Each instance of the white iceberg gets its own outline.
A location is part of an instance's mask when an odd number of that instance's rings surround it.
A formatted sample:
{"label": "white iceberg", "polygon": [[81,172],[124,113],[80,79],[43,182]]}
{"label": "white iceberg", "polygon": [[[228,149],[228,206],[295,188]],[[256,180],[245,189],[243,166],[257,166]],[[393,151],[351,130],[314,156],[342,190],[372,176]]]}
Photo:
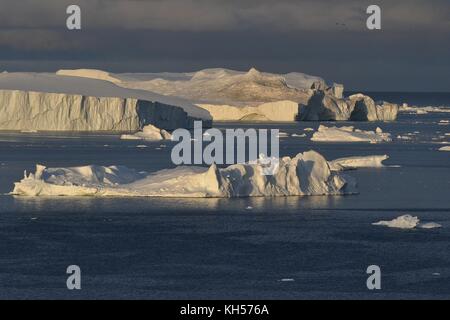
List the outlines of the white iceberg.
{"label": "white iceberg", "polygon": [[140,140],[153,141],[170,140],[172,139],[172,135],[164,129],[160,129],[152,125],[148,125],[143,128],[143,130],[138,132],[134,134],[125,134],[121,135],[120,139],[125,140]]}
{"label": "white iceberg", "polygon": [[150,124],[169,130],[192,127],[194,120],[201,119],[209,123],[211,118],[208,112],[186,101],[149,92],[122,88],[109,81],[51,74],[35,73],[9,73],[0,75],[0,130],[97,131],[134,131],[139,130],[145,125]]}
{"label": "white iceberg", "polygon": [[445,152],[449,152],[450,150],[450,146],[445,146],[440,148],[439,147],[439,151]]}
{"label": "white iceberg", "polygon": [[388,221],[381,221],[373,223],[373,225],[382,226],[386,226],[390,228],[408,229],[412,229],[416,228],[420,221],[418,217],[416,217],[406,214],[408,215],[403,215],[392,220]]}
{"label": "white iceberg", "polygon": [[108,167],[92,166],[72,168],[48,168],[38,165],[34,174],[26,175],[21,181],[16,183],[12,194],[24,196],[115,196],[138,197],[243,197],[329,195],[339,195],[356,193],[356,182],[349,176],[331,171],[327,161],[318,153],[314,151],[300,153],[295,158],[285,157],[279,160],[279,168],[273,176],[264,175],[264,167],[260,164],[238,164],[222,169],[213,164],[209,168],[193,166],[162,170],[151,174],[116,166]]}
{"label": "white iceberg", "polygon": [[440,228],[443,226],[439,224],[434,222],[428,222],[430,223],[419,224],[419,227],[423,229],[429,229]]}
{"label": "white iceberg", "polygon": [[413,229],[417,227],[424,229],[430,229],[439,228],[443,227],[439,224],[434,222],[420,223],[420,218],[406,214],[389,221],[380,221],[372,224],[379,226],[386,226],[391,228],[406,229]]}
{"label": "white iceberg", "polygon": [[385,133],[379,128],[376,129],[376,131],[365,131],[356,129],[352,126],[342,127],[327,127],[323,125],[320,125],[318,131],[314,133],[311,139],[312,141],[325,142],[365,142],[374,143],[387,142],[392,141],[390,133]]}
{"label": "white iceberg", "polygon": [[384,166],[382,162],[390,158],[386,155],[372,155],[370,156],[359,156],[340,158],[329,162],[330,168],[335,171],[349,170],[359,168],[378,168]]}

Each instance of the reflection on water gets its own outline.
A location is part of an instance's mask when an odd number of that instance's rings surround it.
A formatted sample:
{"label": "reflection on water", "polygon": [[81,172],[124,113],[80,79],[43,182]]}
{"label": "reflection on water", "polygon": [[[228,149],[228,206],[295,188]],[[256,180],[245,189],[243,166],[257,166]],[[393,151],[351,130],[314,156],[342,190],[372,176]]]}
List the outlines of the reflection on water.
{"label": "reflection on water", "polygon": [[133,212],[137,213],[166,212],[213,212],[232,213],[265,212],[269,213],[286,212],[297,213],[304,209],[314,209],[337,208],[344,199],[351,196],[328,196],[280,197],[266,198],[262,197],[248,198],[235,198],[231,199],[217,198],[108,198],[82,197],[33,197],[1,196],[0,211],[22,213],[71,213],[75,212],[84,213]]}

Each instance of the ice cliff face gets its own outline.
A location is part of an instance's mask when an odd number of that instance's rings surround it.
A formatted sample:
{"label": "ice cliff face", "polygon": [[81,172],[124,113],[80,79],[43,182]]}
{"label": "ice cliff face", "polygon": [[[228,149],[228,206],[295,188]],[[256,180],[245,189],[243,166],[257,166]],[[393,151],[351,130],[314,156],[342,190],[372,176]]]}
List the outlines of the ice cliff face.
{"label": "ice cliff face", "polygon": [[356,184],[353,179],[341,173],[331,171],[329,164],[319,153],[312,151],[297,154],[294,158],[286,157],[280,159],[278,171],[272,176],[265,175],[262,164],[237,164],[221,169],[213,165],[208,168],[200,167],[178,167],[174,169],[163,170],[152,174],[136,171],[122,167],[105,167],[93,166],[69,168],[47,168],[38,165],[34,174],[25,175],[24,179],[16,183],[12,193],[16,195],[33,196],[119,196],[142,197],[249,197],[315,195],[339,195],[356,193]]}
{"label": "ice cliff face", "polygon": [[[136,131],[148,124],[152,124],[162,129],[172,130],[178,128],[187,128],[192,127],[193,121],[200,119],[205,121],[205,127],[210,124],[211,117],[207,111],[198,107],[187,101],[181,99],[159,95],[148,91],[142,91],[122,88],[109,81],[76,76],[67,76],[51,74],[21,73],[0,74],[0,130],[41,130],[80,131]],[[90,76],[108,77],[106,75],[90,72]]]}
{"label": "ice cliff face", "polygon": [[91,97],[82,95],[36,92],[13,90],[0,90],[0,130],[37,130],[60,131],[136,131],[148,124],[153,124],[160,128],[173,129],[183,127],[190,127],[191,123],[183,109],[158,103],[130,98]]}

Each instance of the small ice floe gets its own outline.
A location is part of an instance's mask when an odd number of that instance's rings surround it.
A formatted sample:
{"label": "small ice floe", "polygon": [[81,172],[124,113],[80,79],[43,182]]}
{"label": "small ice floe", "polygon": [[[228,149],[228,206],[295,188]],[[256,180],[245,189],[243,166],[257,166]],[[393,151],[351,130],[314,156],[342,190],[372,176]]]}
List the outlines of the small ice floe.
{"label": "small ice floe", "polygon": [[289,137],[289,134],[285,132],[279,132],[278,134],[278,138],[284,138]]}
{"label": "small ice floe", "polygon": [[290,136],[292,137],[306,137],[306,134],[295,134],[295,133]]}
{"label": "small ice floe", "polygon": [[390,228],[405,229],[414,229],[417,227],[425,229],[430,229],[443,227],[438,224],[433,222],[425,223],[420,223],[420,219],[416,216],[412,216],[408,214],[406,214],[389,221],[381,221],[373,223],[371,225],[381,226],[385,226]]}
{"label": "small ice floe", "polygon": [[248,206],[244,209],[249,210],[253,210],[253,207],[252,206]]}
{"label": "small ice floe", "polygon": [[306,128],[302,130],[306,131],[314,131],[314,129],[312,128]]}
{"label": "small ice floe", "polygon": [[446,146],[439,148],[438,151],[445,152],[450,152],[450,146]]}
{"label": "small ice floe", "polygon": [[358,168],[379,168],[384,167],[382,162],[390,158],[386,155],[372,155],[370,156],[358,156],[342,158],[331,161],[329,161],[330,169],[334,171],[352,170]]}
{"label": "small ice floe", "polygon": [[146,148],[149,146],[145,145],[137,145],[136,148]]}
{"label": "small ice floe", "polygon": [[31,220],[35,221],[35,220],[39,219],[36,217],[32,217]]}
{"label": "small ice floe", "polygon": [[437,272],[431,274],[434,276],[440,276],[441,274]]}
{"label": "small ice floe", "polygon": [[443,226],[439,224],[434,222],[428,222],[430,223],[419,224],[419,227],[423,229],[429,229],[440,228]]}
{"label": "small ice floe", "polygon": [[295,282],[295,279],[289,278],[283,278],[285,279],[280,279],[280,282]]}
{"label": "small ice floe", "polygon": [[397,139],[402,140],[411,140],[413,139],[409,136],[403,136],[399,135],[398,134]]}

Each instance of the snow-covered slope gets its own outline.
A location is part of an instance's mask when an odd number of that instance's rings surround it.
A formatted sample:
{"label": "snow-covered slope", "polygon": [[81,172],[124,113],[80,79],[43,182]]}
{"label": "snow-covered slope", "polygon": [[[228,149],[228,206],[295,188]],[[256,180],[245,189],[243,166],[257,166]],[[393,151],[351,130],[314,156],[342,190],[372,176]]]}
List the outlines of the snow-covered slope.
{"label": "snow-covered slope", "polygon": [[201,119],[209,121],[211,118],[208,112],[185,100],[161,95],[146,91],[127,89],[118,86],[108,81],[78,77],[49,74],[23,73],[0,74],[0,130],[77,130],[81,131],[100,130],[133,131],[141,129],[143,125],[153,124],[160,128],[171,129],[192,126],[193,119]]}
{"label": "snow-covered slope", "polygon": [[100,80],[108,81],[114,83],[118,83],[122,81],[109,73],[101,70],[91,69],[78,69],[72,70],[68,69],[70,70],[60,70],[55,74],[65,76],[81,77]]}
{"label": "snow-covered slope", "polygon": [[[224,69],[208,69],[199,71],[193,74],[190,78],[186,79],[181,77],[173,78],[174,80],[159,78],[147,81],[124,81],[119,85],[129,88],[142,89],[166,95],[180,97],[188,99],[196,103],[215,104],[221,105],[226,104],[236,106],[256,106],[263,103],[279,101],[280,100],[291,100],[297,102],[306,102],[310,95],[309,88],[300,88],[288,85],[287,81],[283,76],[274,74],[260,72],[253,68],[247,72],[240,72]],[[294,75],[292,79],[296,79]]]}
{"label": "snow-covered slope", "polygon": [[38,165],[34,174],[25,175],[24,179],[16,183],[12,193],[16,195],[31,196],[119,196],[142,197],[247,197],[270,196],[321,195],[334,195],[351,194],[356,192],[356,185],[353,179],[341,173],[331,171],[328,163],[323,156],[314,151],[301,153],[293,158],[285,157],[280,159],[278,171],[272,176],[265,175],[263,166],[259,163],[249,164],[235,164],[221,170],[212,164],[209,168],[193,166],[164,170],[151,174],[136,171],[122,167],[105,167],[93,166],[70,168],[47,168]]}

